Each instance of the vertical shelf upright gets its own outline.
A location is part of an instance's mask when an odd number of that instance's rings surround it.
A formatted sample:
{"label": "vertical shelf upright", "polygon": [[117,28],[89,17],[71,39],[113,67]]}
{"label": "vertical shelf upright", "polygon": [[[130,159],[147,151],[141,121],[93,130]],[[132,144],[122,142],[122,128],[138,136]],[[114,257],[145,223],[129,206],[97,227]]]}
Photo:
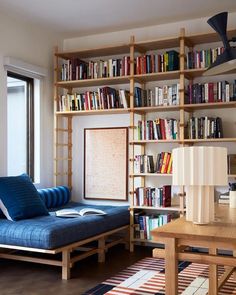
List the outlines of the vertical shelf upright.
{"label": "vertical shelf upright", "polygon": [[[54,184],[55,186],[59,184],[65,184],[64,178],[67,177],[67,184],[70,189],[72,188],[72,116],[68,114],[69,115],[60,115],[57,113],[59,102],[59,93],[57,83],[58,83],[59,67],[59,62],[57,54],[58,52],[58,47],[56,47],[54,51]],[[71,94],[72,88],[68,89]],[[64,180],[59,182],[59,178]],[[64,165],[65,161],[68,164]]]}

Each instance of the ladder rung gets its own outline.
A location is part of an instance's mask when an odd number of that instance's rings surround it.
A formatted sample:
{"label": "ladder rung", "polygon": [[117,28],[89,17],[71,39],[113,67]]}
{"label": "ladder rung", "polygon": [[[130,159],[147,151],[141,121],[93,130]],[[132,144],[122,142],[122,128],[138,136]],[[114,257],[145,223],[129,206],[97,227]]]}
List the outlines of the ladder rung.
{"label": "ladder rung", "polygon": [[72,130],[73,129],[60,128],[56,128],[55,131],[66,132],[70,132],[71,134]]}
{"label": "ladder rung", "polygon": [[63,160],[67,161],[65,160],[72,161],[72,158],[64,158],[62,157],[60,158],[61,157],[53,159],[56,161]]}
{"label": "ladder rung", "polygon": [[72,172],[63,172],[61,173],[54,173],[55,176],[59,176],[68,175],[72,175]]}
{"label": "ladder rung", "polygon": [[56,146],[66,146],[71,147],[73,145],[71,144],[61,143],[57,143]]}

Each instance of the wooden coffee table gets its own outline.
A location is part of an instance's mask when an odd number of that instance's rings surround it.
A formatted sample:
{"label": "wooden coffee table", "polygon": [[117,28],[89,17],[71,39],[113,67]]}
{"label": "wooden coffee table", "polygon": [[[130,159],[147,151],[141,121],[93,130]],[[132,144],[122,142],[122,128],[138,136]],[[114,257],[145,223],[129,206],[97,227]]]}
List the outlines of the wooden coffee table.
{"label": "wooden coffee table", "polygon": [[[218,295],[218,290],[230,276],[236,266],[236,257],[232,256],[222,256],[218,255],[218,249],[231,250],[236,254],[236,209],[232,209],[227,206],[218,206],[216,209],[216,217],[213,223],[206,225],[196,225],[191,222],[187,222],[184,217],[180,218],[152,231],[153,240],[165,244],[165,249],[153,249],[153,257],[161,258],[165,258],[165,285],[166,295],[178,295],[178,261],[187,261],[205,264],[209,264],[209,290],[208,294],[213,295]],[[200,247],[208,249],[208,253],[197,253],[186,250],[186,247]],[[225,272],[218,281],[217,272],[218,265],[226,266],[225,268]]]}

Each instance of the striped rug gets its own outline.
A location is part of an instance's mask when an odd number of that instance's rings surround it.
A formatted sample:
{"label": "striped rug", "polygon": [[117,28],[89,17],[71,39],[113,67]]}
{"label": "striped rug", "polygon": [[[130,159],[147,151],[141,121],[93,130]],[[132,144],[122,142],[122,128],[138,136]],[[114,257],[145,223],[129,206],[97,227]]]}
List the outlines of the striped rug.
{"label": "striped rug", "polygon": [[[165,280],[164,261],[163,259],[149,258],[144,258],[133,265],[129,267],[90,290],[84,293],[83,295],[101,295],[105,294],[110,295],[161,295],[165,294]],[[205,295],[208,291],[208,266],[196,263],[180,262],[179,265],[179,274],[178,278],[179,290],[179,294],[186,295]],[[219,295],[236,294],[236,281],[232,275],[225,285],[220,289]],[[224,272],[223,267],[219,267],[219,276]]]}

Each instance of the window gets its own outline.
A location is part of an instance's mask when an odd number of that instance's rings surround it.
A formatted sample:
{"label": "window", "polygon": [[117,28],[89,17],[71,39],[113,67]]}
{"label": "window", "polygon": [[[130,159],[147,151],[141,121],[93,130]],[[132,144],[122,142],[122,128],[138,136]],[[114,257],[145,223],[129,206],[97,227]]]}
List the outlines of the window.
{"label": "window", "polygon": [[11,72],[7,72],[7,113],[8,151],[7,163],[8,167],[8,175],[17,175],[22,173],[26,173],[34,180],[34,144],[35,140],[34,135],[34,79]]}

